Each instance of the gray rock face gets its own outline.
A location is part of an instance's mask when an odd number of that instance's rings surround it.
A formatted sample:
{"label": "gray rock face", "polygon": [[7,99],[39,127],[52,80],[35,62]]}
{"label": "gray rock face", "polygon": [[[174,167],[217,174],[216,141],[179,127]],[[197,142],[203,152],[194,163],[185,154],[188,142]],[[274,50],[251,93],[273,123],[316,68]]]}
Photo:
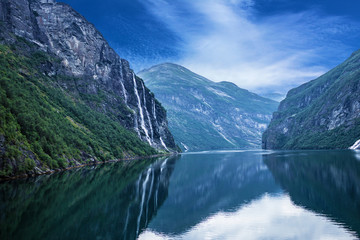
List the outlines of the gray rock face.
{"label": "gray rock face", "polygon": [[[0,31],[1,42],[8,44],[15,42],[16,36],[23,38],[37,45],[38,49],[52,54],[61,60],[60,67],[53,65],[49,66],[43,71],[50,75],[58,76],[60,86],[66,90],[80,97],[96,110],[104,113],[121,122],[126,128],[134,130],[142,140],[159,149],[175,148],[175,143],[171,134],[168,129],[165,110],[150,91],[144,85],[143,81],[134,74],[127,61],[119,57],[93,25],[68,5],[50,0],[0,0]],[[91,100],[95,96],[101,96],[100,102]],[[74,81],[66,81],[61,78],[69,78],[69,75]]]}
{"label": "gray rock face", "polygon": [[346,149],[353,145],[360,137],[360,51],[357,51],[348,59],[343,63],[317,79],[289,91],[285,100],[281,102],[277,112],[274,113],[272,121],[263,136],[263,148],[268,149],[326,149],[337,148]]}

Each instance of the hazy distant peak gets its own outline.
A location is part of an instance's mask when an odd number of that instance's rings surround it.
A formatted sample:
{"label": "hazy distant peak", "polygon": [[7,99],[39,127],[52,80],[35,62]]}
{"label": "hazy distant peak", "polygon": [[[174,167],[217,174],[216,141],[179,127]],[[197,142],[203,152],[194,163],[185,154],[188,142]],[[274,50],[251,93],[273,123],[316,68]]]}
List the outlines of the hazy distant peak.
{"label": "hazy distant peak", "polygon": [[[139,76],[153,74],[161,75],[160,79],[164,81],[168,81],[170,77],[174,82],[174,79],[178,81],[183,81],[190,82],[193,84],[202,84],[206,83],[209,84],[214,83],[214,82],[204,77],[199,75],[184,67],[180,65],[172,63],[162,63],[143,70],[138,73]],[[149,81],[148,78],[144,78],[144,81]]]}

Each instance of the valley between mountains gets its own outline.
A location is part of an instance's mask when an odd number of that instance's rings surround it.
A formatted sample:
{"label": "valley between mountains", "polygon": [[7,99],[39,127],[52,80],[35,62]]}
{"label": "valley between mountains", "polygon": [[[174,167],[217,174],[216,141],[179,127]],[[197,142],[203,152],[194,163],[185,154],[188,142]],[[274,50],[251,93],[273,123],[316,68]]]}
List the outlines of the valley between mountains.
{"label": "valley between mountains", "polygon": [[[1,0],[0,8],[0,176],[7,177],[35,175],[68,168],[101,162],[191,151],[242,149],[336,149],[359,148],[360,130],[360,51],[353,53],[349,59],[322,76],[289,91],[285,99],[279,103],[241,88],[230,82],[214,82],[182,66],[172,63],[164,63],[143,70],[136,74],[127,60],[121,58],[93,25],[68,5],[51,0]],[[271,95],[278,99],[279,95]]]}

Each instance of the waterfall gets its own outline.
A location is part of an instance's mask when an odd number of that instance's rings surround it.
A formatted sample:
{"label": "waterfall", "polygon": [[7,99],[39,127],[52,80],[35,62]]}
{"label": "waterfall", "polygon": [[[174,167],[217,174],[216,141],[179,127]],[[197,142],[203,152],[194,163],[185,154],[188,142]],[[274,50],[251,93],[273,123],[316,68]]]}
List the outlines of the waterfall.
{"label": "waterfall", "polygon": [[134,90],[135,94],[137,98],[139,111],[140,115],[140,119],[141,127],[144,131],[145,133],[146,139],[151,146],[151,143],[148,131],[146,128],[145,123],[143,112],[143,110],[141,106],[141,102],[137,88],[136,80],[135,78],[135,74],[133,73]]}
{"label": "waterfall", "polygon": [[127,104],[128,98],[124,84],[120,79],[120,81],[122,89],[124,96],[126,106]]}
{"label": "waterfall", "polygon": [[146,114],[148,119],[148,123],[150,128],[151,138],[151,142],[153,142],[153,134],[154,136],[153,131],[152,124],[151,122],[150,115],[147,109],[146,98],[146,96],[144,95],[146,95],[144,86],[143,82],[141,82],[142,84],[143,98],[143,102]]}
{"label": "waterfall", "polygon": [[145,199],[146,191],[146,187],[148,180],[149,182],[149,177],[151,172],[151,168],[149,168],[147,172],[147,173],[144,183],[143,181],[142,189],[143,193],[142,191],[142,197],[140,207],[140,212],[138,218],[137,224],[137,228],[136,235],[138,235],[140,227],[141,218],[143,211],[143,207]]}
{"label": "waterfall", "polygon": [[160,138],[160,141],[163,147],[168,151],[169,151],[169,150],[163,140],[161,136]]}
{"label": "waterfall", "polygon": [[126,106],[127,106],[128,97],[127,94],[123,81],[124,81],[123,72],[122,64],[122,60],[120,58],[120,78],[121,76],[120,82],[122,89],[123,93]]}
{"label": "waterfall", "polygon": [[139,129],[138,122],[138,118],[136,113],[134,116],[134,128],[137,133],[139,138],[141,138],[141,135]]}

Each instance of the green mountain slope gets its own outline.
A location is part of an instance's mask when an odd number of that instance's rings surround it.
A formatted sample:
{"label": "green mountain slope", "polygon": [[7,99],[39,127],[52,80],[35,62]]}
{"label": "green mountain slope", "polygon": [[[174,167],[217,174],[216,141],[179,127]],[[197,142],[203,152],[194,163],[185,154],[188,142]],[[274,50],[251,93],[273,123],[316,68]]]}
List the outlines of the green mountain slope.
{"label": "green mountain slope", "polygon": [[[0,169],[0,176],[7,176],[24,173],[40,173],[47,170],[72,166],[84,163],[122,158],[132,156],[141,156],[154,154],[158,152],[147,144],[141,141],[135,133],[125,129],[120,123],[103,114],[93,110],[81,100],[65,92],[58,84],[59,80],[57,76],[52,77],[44,74],[41,70],[44,65],[58,60],[42,52],[34,52],[27,56],[22,55],[4,45],[0,45]],[[101,98],[100,94],[94,97]]]}
{"label": "green mountain slope", "polygon": [[270,120],[272,112],[276,109],[278,103],[269,99],[264,98],[238,87],[234,83],[224,82],[216,83],[196,74],[181,66],[169,63],[165,63],[140,72],[138,75],[143,78],[147,85],[166,109],[168,114],[169,127],[178,145],[184,149],[193,151],[198,150],[223,149],[246,148],[255,148],[260,147],[262,134]]}
{"label": "green mountain slope", "polygon": [[282,101],[277,112],[274,113],[272,121],[263,136],[263,148],[268,149],[346,149],[353,145],[360,137],[360,50],[351,55],[345,62],[318,78],[289,91],[285,100]]}

